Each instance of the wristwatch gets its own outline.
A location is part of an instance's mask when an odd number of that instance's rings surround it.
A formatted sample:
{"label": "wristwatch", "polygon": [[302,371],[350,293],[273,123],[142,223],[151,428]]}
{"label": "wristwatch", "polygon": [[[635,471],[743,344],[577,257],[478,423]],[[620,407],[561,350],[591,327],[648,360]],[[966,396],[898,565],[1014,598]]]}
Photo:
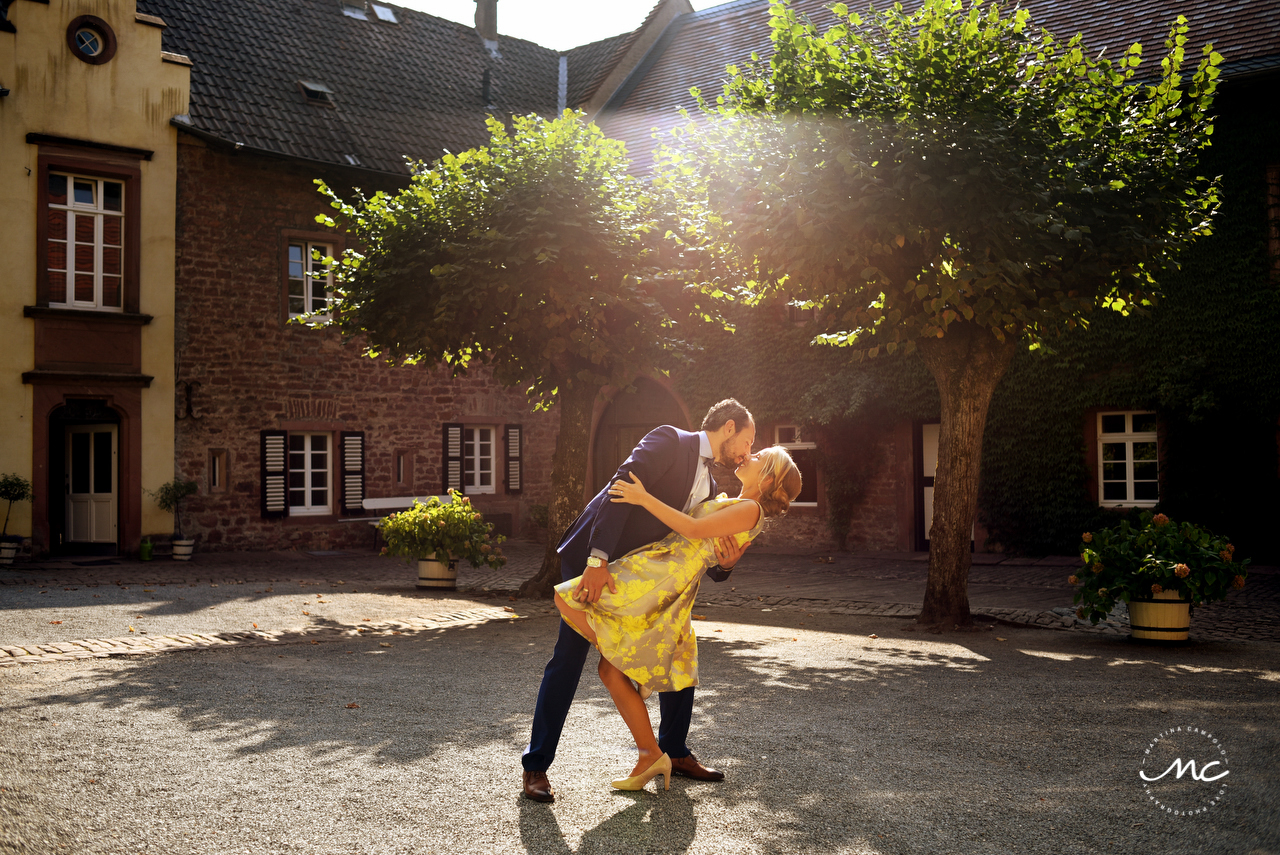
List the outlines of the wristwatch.
{"label": "wristwatch", "polygon": [[587,567],[592,568],[604,567],[607,563],[603,558],[595,555],[592,555],[587,558],[586,563]]}

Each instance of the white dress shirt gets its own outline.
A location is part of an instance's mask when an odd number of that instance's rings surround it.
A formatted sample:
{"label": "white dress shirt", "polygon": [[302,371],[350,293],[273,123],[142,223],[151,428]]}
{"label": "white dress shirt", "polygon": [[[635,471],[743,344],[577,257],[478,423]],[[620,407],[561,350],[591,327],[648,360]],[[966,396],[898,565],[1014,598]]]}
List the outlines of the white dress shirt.
{"label": "white dress shirt", "polygon": [[684,513],[689,513],[693,506],[709,498],[712,487],[712,479],[706,460],[713,457],[709,436],[703,431],[699,433],[700,445],[699,452],[700,458],[696,468],[695,478],[689,495],[682,509]]}

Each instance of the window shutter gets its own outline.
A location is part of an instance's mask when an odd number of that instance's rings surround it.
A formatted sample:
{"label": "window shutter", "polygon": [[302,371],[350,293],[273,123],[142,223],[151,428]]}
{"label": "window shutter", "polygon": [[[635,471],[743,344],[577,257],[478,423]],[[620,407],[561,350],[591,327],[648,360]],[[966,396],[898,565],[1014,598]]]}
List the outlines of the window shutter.
{"label": "window shutter", "polygon": [[507,424],[505,428],[505,449],[506,491],[509,494],[520,494],[522,490],[522,426],[517,424]]}
{"label": "window shutter", "polygon": [[339,439],[340,445],[339,449],[341,472],[340,488],[342,513],[347,514],[363,513],[364,485],[365,481],[364,450],[365,436],[363,432],[342,432]]}
{"label": "window shutter", "polygon": [[280,518],[288,515],[287,494],[287,456],[286,452],[287,436],[285,431],[263,430],[261,434],[261,476],[262,518]]}
{"label": "window shutter", "polygon": [[447,493],[452,489],[465,493],[462,476],[463,456],[463,424],[447,423],[442,426],[444,431],[443,452],[443,493]]}

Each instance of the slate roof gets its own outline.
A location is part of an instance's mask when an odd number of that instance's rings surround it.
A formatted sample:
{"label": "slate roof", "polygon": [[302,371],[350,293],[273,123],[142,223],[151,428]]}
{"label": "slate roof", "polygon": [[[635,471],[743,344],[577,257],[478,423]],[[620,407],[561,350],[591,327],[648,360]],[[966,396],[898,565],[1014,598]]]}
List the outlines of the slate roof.
{"label": "slate roof", "polygon": [[[597,120],[608,135],[626,141],[637,171],[647,171],[654,129],[668,130],[678,122],[678,107],[695,108],[689,89],[697,86],[710,101],[720,94],[727,65],[746,62],[754,50],[763,58],[770,55],[767,0],[739,0],[678,17],[670,23],[653,50],[611,98]],[[1133,42],[1141,42],[1148,62],[1161,55],[1170,24],[1179,13],[1187,16],[1192,32],[1187,54],[1198,60],[1200,48],[1210,40],[1224,57],[1223,74],[1228,77],[1280,67],[1280,4],[1272,0],[1022,0],[1021,5],[1031,11],[1033,24],[1048,29],[1061,39],[1080,31],[1090,52],[1106,47],[1108,56],[1120,56]],[[792,7],[810,17],[824,31],[834,19],[824,7],[833,0],[792,0]],[[850,9],[862,8],[864,4],[848,2]]]}
{"label": "slate roof", "polygon": [[[493,57],[472,27],[393,5],[399,24],[379,21],[371,9],[366,21],[347,16],[337,0],[140,0],[137,11],[161,17],[168,24],[163,36],[164,50],[188,55],[192,59],[190,127],[197,132],[254,149],[305,160],[350,165],[400,175],[407,174],[404,158],[433,160],[445,149],[459,151],[487,142],[484,121],[490,104],[495,115],[535,112],[553,116],[558,105],[559,53],[524,40],[499,36],[500,59]],[[318,83],[333,91],[333,107],[308,103],[298,81]],[[489,105],[482,96],[486,69],[491,79]]]}
{"label": "slate roof", "polygon": [[566,52],[569,81],[566,103],[568,107],[577,107],[590,99],[604,79],[613,69],[639,29],[631,33],[625,33],[575,48]]}

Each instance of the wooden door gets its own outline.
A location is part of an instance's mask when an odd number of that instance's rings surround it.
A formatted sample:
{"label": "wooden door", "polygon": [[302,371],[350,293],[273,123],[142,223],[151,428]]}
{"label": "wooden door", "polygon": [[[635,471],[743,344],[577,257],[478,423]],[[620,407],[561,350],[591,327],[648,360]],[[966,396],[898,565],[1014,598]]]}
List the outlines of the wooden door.
{"label": "wooden door", "polygon": [[66,541],[82,543],[116,543],[117,537],[118,427],[108,424],[68,426],[66,430]]}

